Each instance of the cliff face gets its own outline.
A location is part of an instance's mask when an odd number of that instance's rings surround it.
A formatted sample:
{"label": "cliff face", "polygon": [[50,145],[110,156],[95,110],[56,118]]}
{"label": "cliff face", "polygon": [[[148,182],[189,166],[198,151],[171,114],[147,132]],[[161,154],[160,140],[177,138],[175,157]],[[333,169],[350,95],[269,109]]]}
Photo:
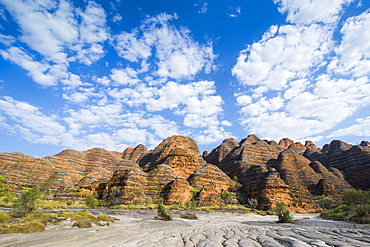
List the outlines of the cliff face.
{"label": "cliff face", "polygon": [[[355,188],[370,189],[370,143],[366,142],[353,146],[340,141],[334,141],[321,149],[308,140],[304,145],[285,138],[278,142],[262,140],[253,134],[238,142],[234,139],[228,139],[209,153],[200,154],[198,146],[193,139],[181,136],[174,136],[166,138],[153,150],[148,151],[146,147],[142,145],[119,152],[110,152],[100,148],[95,148],[82,152],[69,149],[55,155],[38,159],[19,153],[0,153],[0,174],[14,185],[42,186],[50,181],[56,195],[61,198],[75,197],[97,191],[100,198],[110,204],[136,204],[152,202],[156,203],[179,204],[195,200],[200,205],[221,205],[225,203],[221,196],[237,189],[243,199],[257,198],[260,208],[270,209],[279,201],[285,202],[288,206],[297,211],[308,212],[315,211],[319,208],[315,201],[316,194],[330,196],[337,200],[344,189]],[[238,187],[239,182],[243,187]]]}
{"label": "cliff face", "polygon": [[[236,176],[243,185],[242,189],[244,194],[248,198],[256,198],[260,206],[266,209],[272,208],[276,202],[281,201],[297,211],[310,212],[318,210],[319,208],[315,201],[315,195],[323,194],[328,196],[332,196],[337,199],[342,190],[352,188],[340,175],[338,168],[332,172],[325,167],[318,161],[314,162],[303,156],[310,150],[312,155],[313,151],[322,152],[312,142],[308,142],[304,145],[292,141],[286,138],[281,140],[279,144],[273,141],[264,141],[253,135],[251,135],[241,141],[237,147],[235,144],[233,149],[229,148],[230,152],[222,155],[223,158],[215,161],[214,157],[222,157],[217,155],[218,150],[226,150],[223,146],[226,142],[222,143],[219,147],[215,149],[205,158],[215,162],[217,166],[231,177]],[[332,186],[323,186],[328,184]]]}
{"label": "cliff face", "polygon": [[35,158],[17,153],[0,153],[0,167],[1,173],[10,183],[19,184],[26,184],[29,186],[41,186],[50,181],[53,188],[64,187],[72,187],[77,185],[83,187],[88,187],[95,183],[99,183],[103,181],[108,181],[116,170],[123,169],[129,169],[139,167],[138,164],[128,160],[120,160],[121,154],[114,152],[109,152],[100,148],[95,148],[87,151],[81,152],[74,150],[65,150],[56,155],[42,158]]}
{"label": "cliff face", "polygon": [[329,145],[325,145],[322,150],[316,150],[309,152],[311,153],[304,154],[307,158],[313,161],[320,161],[325,167],[329,168],[335,168],[342,172],[346,181],[354,187],[354,188],[366,190],[370,189],[370,146],[369,142],[364,141],[359,145],[351,145],[339,140],[333,140]]}
{"label": "cliff face", "polygon": [[[195,199],[199,205],[222,205],[221,193],[228,190],[233,185],[233,181],[215,165],[209,164],[203,159],[195,142],[191,138],[179,136],[168,137],[152,151],[147,152],[139,161],[140,167],[135,173],[139,176],[136,180],[134,174],[130,174],[130,170],[117,172],[107,184],[104,189],[99,192],[100,198],[114,204],[119,203],[129,204],[134,203],[150,202],[159,203],[163,201],[168,204],[179,204],[188,202]],[[137,190],[128,182],[132,180],[141,181],[140,185],[136,185]],[[136,200],[127,196],[129,190],[138,197]]]}

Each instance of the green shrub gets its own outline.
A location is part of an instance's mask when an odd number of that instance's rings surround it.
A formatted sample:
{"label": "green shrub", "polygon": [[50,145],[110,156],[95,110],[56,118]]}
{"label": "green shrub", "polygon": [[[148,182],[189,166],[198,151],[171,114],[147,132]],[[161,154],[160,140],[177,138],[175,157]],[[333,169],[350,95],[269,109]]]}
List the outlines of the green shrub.
{"label": "green shrub", "polygon": [[354,211],[355,211],[357,216],[362,217],[366,217],[370,216],[370,204],[358,204],[360,205],[356,205]]}
{"label": "green shrub", "polygon": [[247,207],[253,209],[257,209],[258,207],[258,200],[255,198],[248,198],[247,201]]}
{"label": "green shrub", "polygon": [[98,199],[96,199],[94,195],[88,195],[85,199],[85,203],[87,206],[87,207],[91,208],[95,208],[98,204],[99,203]]}
{"label": "green shrub", "polygon": [[88,220],[79,220],[77,221],[71,226],[75,227],[84,228],[88,228],[92,227],[92,222]]}
{"label": "green shrub", "polygon": [[291,215],[290,214],[289,210],[288,210],[283,202],[278,202],[273,209],[275,213],[278,217],[278,223],[293,223],[293,216]]}
{"label": "green shrub", "polygon": [[326,209],[332,209],[333,207],[334,201],[332,197],[331,196],[319,195],[320,196],[316,196],[315,200],[319,205],[321,208]]}
{"label": "green shrub", "polygon": [[61,221],[61,219],[57,217],[57,214],[51,213],[31,213],[33,214],[28,214],[23,220],[24,222],[28,222],[35,221],[42,223],[43,225],[47,225],[49,223],[56,223]]}
{"label": "green shrub", "polygon": [[184,213],[186,214],[181,214],[180,217],[181,218],[193,220],[198,220],[198,218],[196,214],[194,213]]}
{"label": "green shrub", "polygon": [[29,190],[23,191],[22,192],[19,198],[15,201],[14,206],[14,208],[12,212],[12,216],[18,218],[24,217],[26,214],[34,212],[37,208],[37,200],[39,200],[41,196],[41,193],[36,187]]}
{"label": "green shrub", "polygon": [[347,218],[353,211],[353,207],[351,206],[343,205],[336,208],[329,210],[321,212],[320,217],[324,219],[335,220],[343,220]]}
{"label": "green shrub", "polygon": [[163,204],[159,204],[158,207],[157,211],[157,215],[160,220],[168,221],[172,220],[172,216],[170,212],[167,212],[164,205]]}
{"label": "green shrub", "polygon": [[344,190],[342,197],[343,203],[347,205],[353,205],[366,204],[370,204],[370,191],[367,191],[352,189],[348,190]]}
{"label": "green shrub", "polygon": [[185,207],[188,209],[193,210],[195,210],[197,206],[197,204],[196,200],[193,199],[185,203]]}
{"label": "green shrub", "polygon": [[232,203],[235,199],[235,194],[231,192],[228,191],[224,191],[220,196],[222,200],[223,200],[225,204],[232,204]]}

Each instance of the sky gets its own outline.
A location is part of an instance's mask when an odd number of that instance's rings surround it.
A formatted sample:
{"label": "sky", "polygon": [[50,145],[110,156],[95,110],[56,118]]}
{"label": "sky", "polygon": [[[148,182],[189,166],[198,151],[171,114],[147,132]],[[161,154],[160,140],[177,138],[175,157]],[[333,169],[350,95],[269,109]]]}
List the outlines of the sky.
{"label": "sky", "polygon": [[353,145],[370,138],[370,1],[366,0],[113,0],[0,0],[0,152],[20,152],[36,157],[53,155],[67,148],[83,151],[95,147],[121,152],[126,148],[143,144],[151,150],[167,137],[174,135],[184,135],[194,139],[202,151],[210,151],[228,138],[242,139],[253,133],[262,139],[278,141],[283,138],[289,138],[296,142],[314,141],[319,148],[337,138]]}

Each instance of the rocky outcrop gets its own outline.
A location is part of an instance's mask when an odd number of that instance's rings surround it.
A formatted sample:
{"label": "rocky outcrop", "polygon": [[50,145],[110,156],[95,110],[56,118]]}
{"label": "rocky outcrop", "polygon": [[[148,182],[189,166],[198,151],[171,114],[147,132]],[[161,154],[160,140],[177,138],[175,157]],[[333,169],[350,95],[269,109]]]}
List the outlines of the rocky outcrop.
{"label": "rocky outcrop", "polygon": [[44,183],[49,183],[53,189],[61,188],[82,187],[87,188],[93,184],[108,181],[116,170],[123,169],[135,169],[139,168],[138,164],[131,161],[121,159],[119,152],[109,152],[100,148],[96,148],[81,152],[70,149],[65,150],[53,156],[49,156],[42,158],[35,158],[21,154],[13,153],[4,153],[0,154],[0,172],[10,183],[41,187]]}
{"label": "rocky outcrop", "polygon": [[207,183],[203,185],[199,193],[195,198],[198,206],[218,205],[224,205],[224,203],[220,196],[221,195],[217,192],[215,187],[213,183]]}
{"label": "rocky outcrop", "polygon": [[[345,189],[352,188],[349,184],[344,181],[338,170],[331,172],[319,162],[313,163],[302,155],[317,152],[321,152],[312,142],[308,141],[303,145],[292,141],[286,138],[277,143],[272,141],[263,141],[251,134],[237,145],[219,161],[215,161],[220,168],[222,170],[231,177],[236,176],[243,186],[242,190],[246,198],[257,198],[260,208],[271,209],[275,203],[281,200],[296,211],[307,212],[317,211],[319,208],[315,201],[315,195],[322,194],[329,195],[336,197]],[[213,157],[217,157],[217,151],[220,147],[209,154],[209,161]],[[333,184],[334,188],[330,189],[321,184],[324,182]],[[325,191],[325,187],[329,190]]]}
{"label": "rocky outcrop", "polygon": [[122,159],[126,160],[130,160],[137,163],[140,159],[140,158],[148,153],[148,151],[146,147],[144,145],[140,144],[137,147],[133,148],[126,148],[122,154]]}
{"label": "rocky outcrop", "polygon": [[187,178],[197,169],[201,167],[207,163],[200,154],[199,149],[197,145],[194,140],[188,137],[178,136],[173,136],[167,138],[161,143],[152,151],[150,151],[147,155],[143,156],[139,163],[142,168],[146,171],[150,171],[160,164],[165,164],[172,168],[172,169],[178,176],[182,177]]}
{"label": "rocky outcrop", "polygon": [[188,181],[184,178],[179,177],[175,179],[171,182],[164,188],[162,193],[164,200],[165,204],[171,205],[174,204],[184,204],[188,202],[193,199],[194,195],[194,189],[189,185]]}
{"label": "rocky outcrop", "polygon": [[[193,199],[198,201],[202,205],[218,205],[223,203],[220,195],[223,191],[227,191],[235,182],[233,181],[215,165],[207,164],[200,154],[197,146],[193,140],[187,137],[173,136],[166,139],[152,151],[150,151],[139,160],[140,166],[140,178],[142,182],[140,186],[140,192],[134,191],[136,195],[140,197],[136,201],[147,201],[156,203],[163,202],[167,204],[173,204],[186,203]],[[132,176],[127,171],[115,174],[106,186],[100,185],[106,189],[100,191],[100,197],[110,203],[135,203],[133,198],[127,196],[127,188],[130,187],[129,182]],[[132,187],[129,191],[133,191]],[[112,193],[112,187],[114,192]]]}
{"label": "rocky outcrop", "polygon": [[239,144],[234,138],[230,138],[223,141],[223,143],[215,149],[209,154],[204,157],[205,160],[210,163],[217,165],[235,148],[239,146]]}
{"label": "rocky outcrop", "polygon": [[362,141],[360,145],[351,145],[339,140],[334,140],[329,145],[325,145],[321,151],[306,153],[303,155],[313,161],[319,161],[326,167],[330,169],[335,168],[341,172],[348,183],[355,188],[360,189],[366,190],[370,189],[370,182],[369,178],[370,174],[370,147],[366,141]]}
{"label": "rocky outcrop", "polygon": [[280,175],[275,168],[269,168],[263,179],[261,182],[261,188],[255,191],[255,194],[252,193],[252,197],[257,198],[260,207],[266,209],[270,209],[274,207],[277,202],[282,202],[289,207],[293,206],[292,205],[292,199],[290,195],[290,187],[281,179]]}
{"label": "rocky outcrop", "polygon": [[60,198],[81,198],[96,190],[100,198],[110,205],[149,203],[183,204],[195,199],[198,205],[221,205],[228,201],[236,202],[235,198],[227,198],[238,194],[241,201],[251,198],[257,198],[260,208],[271,209],[278,201],[282,201],[292,209],[303,212],[315,211],[319,208],[315,201],[315,195],[331,196],[337,201],[342,191],[353,187],[365,189],[370,189],[370,143],[363,140],[360,145],[350,145],[341,141],[334,141],[320,149],[312,141],[306,141],[305,145],[286,138],[279,141],[262,140],[253,134],[238,142],[234,139],[227,139],[210,153],[204,152],[202,156],[197,145],[192,138],[180,136],[172,136],[165,139],[153,150],[148,151],[144,145],[126,149],[122,152],[112,152],[99,148],[95,148],[81,152],[69,148],[53,156],[37,158],[18,153],[0,153],[0,174],[13,185],[41,186],[50,182],[55,195]]}
{"label": "rocky outcrop", "polygon": [[99,193],[100,198],[105,200],[111,204],[115,205],[122,204],[141,204],[146,202],[147,198],[145,194],[145,188],[147,184],[147,174],[139,169],[132,169],[130,170],[117,170],[113,175],[109,182],[105,184],[106,188],[100,195]]}
{"label": "rocky outcrop", "polygon": [[189,183],[196,191],[200,191],[204,185],[204,184],[211,183],[213,184],[217,193],[220,194],[224,191],[226,191],[232,186],[236,183],[231,179],[223,172],[216,166],[211,164],[207,164],[202,167],[197,169],[188,179]]}

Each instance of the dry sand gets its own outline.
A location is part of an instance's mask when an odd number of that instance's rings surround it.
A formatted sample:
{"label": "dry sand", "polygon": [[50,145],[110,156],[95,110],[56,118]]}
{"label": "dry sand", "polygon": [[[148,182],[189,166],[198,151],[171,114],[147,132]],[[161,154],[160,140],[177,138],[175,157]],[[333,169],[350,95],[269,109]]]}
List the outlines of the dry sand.
{"label": "dry sand", "polygon": [[111,210],[107,211],[95,210],[93,214],[104,213],[117,217],[119,220],[107,227],[94,226],[93,228],[83,229],[72,228],[68,225],[48,228],[45,232],[25,234],[12,234],[0,235],[0,246],[66,246],[70,247],[77,246],[96,246],[100,247],[111,246],[129,247],[134,246],[161,246],[165,247],[180,246],[208,246],[212,247],[225,246],[231,247],[244,246],[340,246],[360,247],[370,246],[370,227],[366,225],[357,225],[345,222],[326,221],[319,218],[317,214],[301,215],[295,215],[295,219],[299,220],[294,224],[276,224],[277,216],[260,216],[252,214],[241,214],[210,212],[196,212],[200,220],[187,220],[179,218],[179,213],[175,213],[173,221],[164,222],[154,219],[156,211],[136,210]]}

